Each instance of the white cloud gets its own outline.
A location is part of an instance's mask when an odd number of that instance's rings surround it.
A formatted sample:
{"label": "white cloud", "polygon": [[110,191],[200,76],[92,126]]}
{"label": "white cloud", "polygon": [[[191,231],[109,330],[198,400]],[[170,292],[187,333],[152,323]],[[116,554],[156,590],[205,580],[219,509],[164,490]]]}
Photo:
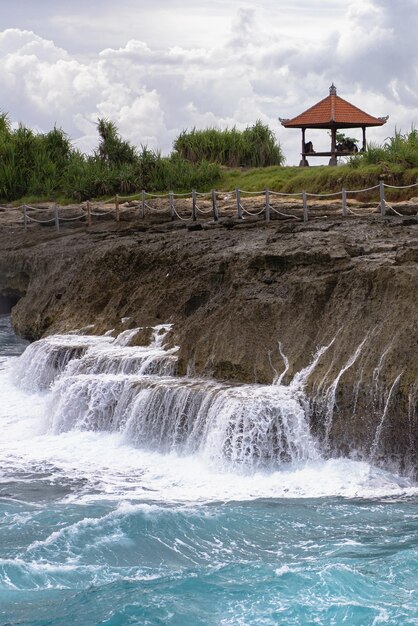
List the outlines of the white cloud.
{"label": "white cloud", "polygon": [[[418,26],[418,10],[415,0],[347,0],[342,11],[342,3],[330,0],[294,3],[262,0],[256,5],[246,1],[237,6],[235,2],[172,2],[170,14],[165,1],[143,2],[141,15],[133,12],[131,21],[152,27],[140,29],[140,36],[127,37],[116,46],[112,42],[122,36],[117,28],[120,20],[110,25],[110,4],[105,0],[102,14],[96,16],[104,39],[97,54],[87,54],[80,41],[79,55],[76,51],[79,34],[74,29],[71,50],[62,48],[63,31],[85,20],[91,26],[92,15],[78,3],[62,12],[48,16],[57,29],[56,40],[20,28],[10,28],[0,33],[0,78],[2,86],[2,106],[14,121],[19,120],[30,126],[47,130],[56,123],[64,128],[83,150],[91,150],[97,143],[95,123],[100,116],[112,118],[124,137],[136,143],[169,151],[174,138],[183,128],[236,125],[241,128],[259,118],[274,129],[283,146],[289,163],[299,161],[300,133],[281,128],[277,118],[296,115],[327,95],[329,86],[334,80],[341,96],[374,115],[391,114],[390,123],[385,127],[370,131],[369,138],[381,141],[394,132],[395,127],[406,130],[417,121],[418,87],[418,54],[414,37]],[[189,14],[187,26],[199,34],[206,27],[211,31],[191,45],[179,21],[187,9]],[[132,30],[122,19],[134,9],[132,0],[120,0],[120,16],[128,34]],[[326,146],[329,140],[325,132],[312,134],[315,144]],[[92,39],[99,41],[98,32],[92,32]],[[222,22],[219,31],[213,29]]]}

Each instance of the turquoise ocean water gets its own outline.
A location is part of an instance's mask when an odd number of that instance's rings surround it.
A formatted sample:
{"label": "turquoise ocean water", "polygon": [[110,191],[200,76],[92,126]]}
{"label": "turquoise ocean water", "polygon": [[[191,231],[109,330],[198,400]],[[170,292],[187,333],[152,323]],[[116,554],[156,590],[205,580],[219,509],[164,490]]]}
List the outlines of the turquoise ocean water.
{"label": "turquoise ocean water", "polygon": [[[123,338],[116,344],[109,336],[96,341],[69,336],[27,347],[12,334],[8,316],[0,319],[0,625],[42,626],[93,625],[121,626],[130,624],[190,626],[217,625],[395,625],[418,624],[418,487],[412,481],[350,459],[322,459],[288,390],[246,386],[235,389],[213,387],[201,381],[175,380],[169,367],[176,355],[168,354],[158,338],[150,351],[128,348]],[[247,420],[249,413],[260,421],[267,415],[282,425],[282,437],[272,436],[270,425],[262,431]],[[283,461],[279,464],[272,462],[272,448]]]}

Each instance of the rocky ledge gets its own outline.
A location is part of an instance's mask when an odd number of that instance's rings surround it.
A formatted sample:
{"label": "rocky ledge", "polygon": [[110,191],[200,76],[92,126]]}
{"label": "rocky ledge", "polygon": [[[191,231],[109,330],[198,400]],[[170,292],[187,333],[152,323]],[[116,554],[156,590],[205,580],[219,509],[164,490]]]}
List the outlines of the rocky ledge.
{"label": "rocky ledge", "polygon": [[134,218],[120,223],[109,221],[89,227],[67,226],[58,234],[47,228],[35,227],[26,232],[12,220],[1,219],[0,296],[4,306],[14,304],[12,318],[17,332],[33,340],[47,334],[89,327],[94,333],[140,326],[146,329],[138,335],[138,341],[148,340],[146,327],[165,322],[173,323],[171,341],[180,346],[179,372],[246,382],[270,383],[282,374],[286,385],[305,367],[310,408],[312,427],[332,455],[337,452],[370,458],[386,467],[414,473],[418,471],[418,327],[418,216],[378,216],[343,218],[333,215],[304,223],[296,220],[273,221],[269,224],[230,218],[196,224],[167,221],[162,215],[143,221]]}

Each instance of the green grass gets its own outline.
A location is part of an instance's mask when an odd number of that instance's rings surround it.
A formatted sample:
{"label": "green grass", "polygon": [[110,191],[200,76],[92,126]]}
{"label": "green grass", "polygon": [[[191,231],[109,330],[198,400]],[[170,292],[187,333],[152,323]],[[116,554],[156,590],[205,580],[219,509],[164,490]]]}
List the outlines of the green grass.
{"label": "green grass", "polygon": [[271,166],[262,168],[232,169],[222,168],[220,182],[219,181],[220,189],[227,191],[231,191],[237,187],[248,191],[259,191],[267,188],[271,190],[278,191],[282,190],[283,186],[294,178],[300,172],[300,168],[296,167]]}
{"label": "green grass", "polygon": [[[358,190],[377,185],[381,177],[386,184],[399,186],[413,184],[418,182],[418,168],[406,169],[398,164],[384,165],[365,165],[360,168],[352,168],[349,163],[338,167],[320,166],[302,168],[296,167],[276,167],[245,169],[229,169],[223,168],[218,186],[220,190],[230,191],[238,188],[248,191],[261,191],[265,189],[290,193],[296,193],[304,191],[316,194],[338,192],[345,188],[349,190]],[[411,190],[387,190],[388,197],[393,199],[397,197],[401,198],[411,194]],[[373,191],[372,196],[376,195],[378,191]],[[415,194],[418,196],[418,187]]]}

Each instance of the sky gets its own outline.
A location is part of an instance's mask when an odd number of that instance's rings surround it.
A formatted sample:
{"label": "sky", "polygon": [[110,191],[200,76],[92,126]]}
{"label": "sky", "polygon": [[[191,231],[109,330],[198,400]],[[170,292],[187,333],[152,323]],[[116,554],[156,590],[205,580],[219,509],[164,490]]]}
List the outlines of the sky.
{"label": "sky", "polygon": [[[55,125],[64,129],[80,151],[91,153],[98,144],[96,121],[103,116],[115,122],[121,135],[137,146],[145,145],[168,154],[177,135],[184,129],[233,126],[242,129],[259,119],[270,126],[281,145],[288,165],[297,164],[300,158],[300,130],[283,128],[277,119],[294,117],[328,95],[331,82],[337,86],[338,95],[375,116],[390,115],[386,126],[368,129],[368,141],[381,143],[396,131],[406,132],[418,123],[418,0],[210,0],[0,0],[0,58],[1,110],[8,113],[13,124],[22,123],[40,132],[48,131]],[[312,140],[316,150],[328,150],[330,141],[326,131],[307,131],[307,140]],[[360,139],[362,130],[347,133]]]}

